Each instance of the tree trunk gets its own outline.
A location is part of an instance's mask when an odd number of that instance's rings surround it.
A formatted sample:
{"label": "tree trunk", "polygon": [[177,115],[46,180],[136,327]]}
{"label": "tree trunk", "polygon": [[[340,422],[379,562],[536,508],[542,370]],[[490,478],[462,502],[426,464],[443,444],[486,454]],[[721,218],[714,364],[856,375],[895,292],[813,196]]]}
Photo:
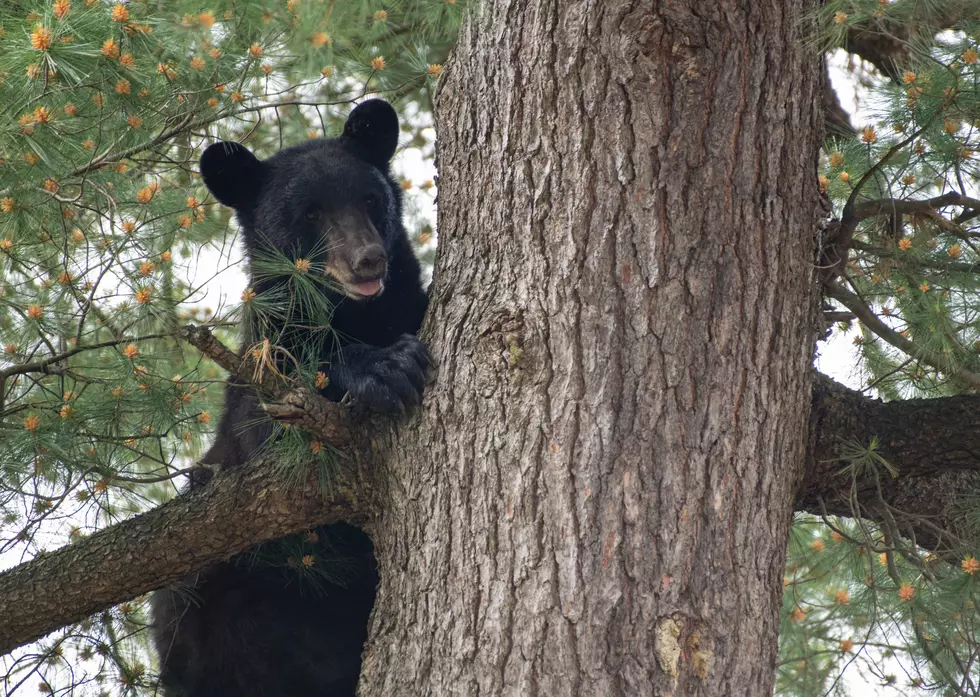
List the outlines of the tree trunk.
{"label": "tree trunk", "polygon": [[465,28],[438,92],[440,239],[426,337],[440,365],[420,418],[401,430],[379,477],[382,517],[371,525],[382,576],[362,676],[363,697],[406,695],[771,695],[787,534],[805,450],[816,303],[813,275],[817,200],[815,160],[821,128],[821,57],[804,46],[802,17],[814,4],[806,0],[656,3],[553,1],[526,3],[486,0]]}

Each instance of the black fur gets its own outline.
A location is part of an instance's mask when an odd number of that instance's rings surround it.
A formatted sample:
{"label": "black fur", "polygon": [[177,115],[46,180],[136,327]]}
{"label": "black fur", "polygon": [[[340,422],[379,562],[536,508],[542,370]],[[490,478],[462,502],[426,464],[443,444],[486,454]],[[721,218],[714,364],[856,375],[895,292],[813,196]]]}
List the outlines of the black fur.
{"label": "black fur", "polygon": [[[200,167],[206,185],[219,201],[234,207],[242,228],[250,263],[263,244],[307,255],[328,243],[334,270],[349,290],[325,291],[336,306],[331,323],[337,337],[321,357],[330,382],[323,394],[332,400],[350,399],[356,409],[397,414],[420,400],[429,359],[424,346],[415,338],[428,303],[420,281],[420,270],[402,223],[401,189],[390,175],[388,164],[398,142],[398,124],[394,109],[381,100],[370,100],[353,109],[341,137],[310,141],[260,161],[240,144],[218,143],[205,150]],[[346,524],[317,528],[320,544],[343,573],[343,581],[325,587],[302,585],[296,572],[266,564],[254,564],[249,554],[217,565],[188,579],[182,588],[158,591],[153,598],[154,640],[161,658],[161,681],[166,695],[177,697],[354,697],[360,669],[360,659],[378,578],[370,540],[363,532]],[[273,433],[250,386],[227,384],[226,404],[215,442],[202,461],[230,468],[244,462]],[[375,297],[352,299],[350,288],[374,284],[383,273],[384,291]],[[303,332],[298,330],[279,337],[292,353],[302,349]],[[260,339],[256,327],[246,327],[246,347]],[[270,283],[259,279],[255,290],[262,291]]]}

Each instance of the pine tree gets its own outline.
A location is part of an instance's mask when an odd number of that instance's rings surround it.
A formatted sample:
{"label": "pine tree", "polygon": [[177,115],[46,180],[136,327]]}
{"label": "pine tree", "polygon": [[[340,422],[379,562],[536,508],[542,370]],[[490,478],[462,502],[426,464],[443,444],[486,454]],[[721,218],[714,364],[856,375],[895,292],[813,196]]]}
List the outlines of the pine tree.
{"label": "pine tree", "polygon": [[[261,157],[308,138],[337,135],[353,102],[373,94],[395,103],[406,129],[401,141],[416,159],[433,159],[430,100],[463,11],[462,4],[444,0],[235,2],[40,0],[0,3],[0,299],[0,554],[4,567],[68,543],[173,496],[205,444],[221,410],[221,369],[176,337],[180,327],[191,321],[212,329],[229,345],[238,346],[237,325],[242,313],[289,313],[289,302],[241,287],[241,303],[216,304],[210,268],[240,264],[229,212],[210,198],[195,169],[202,149],[215,140],[242,140]],[[0,670],[3,689],[59,693],[76,685],[76,694],[143,693],[153,687],[154,659],[146,650],[144,602],[138,598],[6,658]],[[424,260],[433,255],[432,182],[404,179],[410,232]],[[309,456],[311,440],[295,431],[278,446]],[[302,559],[312,551],[309,542],[285,555]],[[298,287],[311,283],[293,266]]]}
{"label": "pine tree", "polygon": [[[828,2],[819,9],[825,49],[842,49],[859,88],[866,121],[852,124],[847,115],[828,114],[829,134],[818,166],[820,187],[833,207],[822,243],[828,332],[833,341],[853,340],[864,392],[890,401],[974,392],[980,385],[980,344],[977,325],[978,295],[978,151],[980,2],[870,2]],[[881,685],[890,694],[978,694],[977,650],[980,555],[980,489],[971,477],[951,500],[934,501],[935,511],[952,510],[954,527],[936,526],[920,539],[909,536],[909,520],[928,520],[928,512],[885,507],[884,515],[870,513],[855,497],[835,515],[799,516],[793,528],[785,580],[777,693],[789,695],[850,694],[855,680]],[[837,448],[838,475],[853,489],[873,483],[873,497],[880,500],[903,465],[885,456],[880,438],[860,442],[842,441]]]}

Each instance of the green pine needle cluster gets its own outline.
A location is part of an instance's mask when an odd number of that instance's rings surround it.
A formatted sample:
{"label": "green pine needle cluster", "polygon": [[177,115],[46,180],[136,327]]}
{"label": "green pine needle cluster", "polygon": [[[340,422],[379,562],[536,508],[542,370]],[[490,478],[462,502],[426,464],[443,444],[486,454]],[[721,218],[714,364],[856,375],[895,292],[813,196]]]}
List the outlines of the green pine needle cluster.
{"label": "green pine needle cluster", "polygon": [[976,607],[980,599],[980,562],[971,555],[938,555],[919,551],[892,540],[880,527],[849,519],[818,520],[810,516],[800,516],[793,525],[784,588],[777,694],[794,695],[853,694],[842,677],[846,670],[868,682],[895,688],[898,694],[919,694],[916,689],[956,684],[964,681],[964,668],[971,663],[980,622]]}

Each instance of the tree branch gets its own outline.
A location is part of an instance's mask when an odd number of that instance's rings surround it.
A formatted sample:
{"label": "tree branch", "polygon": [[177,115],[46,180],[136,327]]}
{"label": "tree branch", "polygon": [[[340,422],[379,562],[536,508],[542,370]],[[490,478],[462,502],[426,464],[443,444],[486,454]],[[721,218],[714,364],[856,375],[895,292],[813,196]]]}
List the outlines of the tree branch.
{"label": "tree branch", "polygon": [[863,252],[868,255],[880,258],[902,259],[905,264],[914,266],[920,269],[937,270],[944,272],[952,272],[976,275],[980,273],[980,265],[967,262],[959,262],[942,259],[929,258],[925,259],[915,258],[894,249],[872,245],[858,241],[852,241],[852,248],[858,252]]}
{"label": "tree branch", "polygon": [[303,430],[317,438],[340,448],[351,442],[348,408],[330,401],[304,387],[293,387],[289,385],[289,379],[282,375],[276,366],[276,349],[266,343],[254,351],[247,351],[245,357],[240,357],[221,343],[207,328],[189,324],[180,331],[181,337],[231,374],[233,380],[256,385],[270,400],[261,406],[272,418]]}
{"label": "tree branch", "polygon": [[[363,525],[373,516],[369,465],[345,466],[328,495],[323,495],[312,469],[304,486],[288,490],[269,458],[259,458],[242,466],[215,474],[210,484],[183,495],[158,508],[0,574],[0,655],[110,606],[180,580],[185,575],[246,550],[254,544],[341,520]],[[880,454],[898,470],[898,477],[856,482],[856,498],[860,514],[873,519],[896,518],[903,533],[925,547],[940,548],[962,532],[955,507],[958,493],[980,487],[980,440],[976,437],[980,395],[881,403],[818,374],[814,387],[808,464],[796,498],[796,510],[847,516],[856,515],[851,479],[841,474],[840,447],[847,441],[866,444],[876,435],[881,441]],[[204,329],[189,327],[187,337],[209,355],[219,356],[227,369],[243,363]]]}
{"label": "tree branch", "polygon": [[[219,560],[226,559],[258,543],[304,530],[315,525],[343,520],[355,522],[366,519],[368,507],[357,500],[356,491],[365,491],[360,470],[347,468],[339,480],[331,482],[330,496],[324,498],[313,467],[302,490],[288,492],[269,457],[262,457],[214,476],[210,484],[189,492],[156,509],[99,532],[84,541],[38,557],[0,575],[0,655],[74,621],[78,621],[101,609],[163,586]],[[305,387],[296,387],[276,368],[276,348],[266,343],[240,357],[226,347],[206,328],[187,324],[178,334],[232,374],[232,379],[253,384],[271,399],[264,406],[273,418],[288,422],[337,447],[349,446],[352,440],[347,407],[328,401]]]}
{"label": "tree branch", "polygon": [[952,360],[918,345],[907,339],[886,324],[856,295],[845,289],[833,281],[825,281],[826,294],[838,301],[854,314],[868,329],[888,343],[909,355],[963,382],[973,388],[980,389],[980,375],[959,366]]}
{"label": "tree branch", "polygon": [[[951,538],[962,535],[963,530],[957,509],[959,494],[980,488],[980,439],[976,438],[980,405],[980,395],[962,395],[953,397],[882,402],[842,386],[819,373],[814,385],[808,463],[794,503],[796,510],[854,517],[856,505],[864,517],[880,520],[888,514],[894,515],[904,534],[926,548],[946,547]],[[892,478],[885,473],[876,481],[872,476],[858,481],[853,491],[851,478],[842,472],[841,447],[849,442],[867,446],[876,435],[880,443],[878,453],[897,470],[899,476]]]}
{"label": "tree branch", "polygon": [[874,65],[877,70],[898,84],[902,84],[902,71],[908,68],[913,46],[920,37],[931,38],[941,31],[950,29],[960,22],[978,18],[977,4],[971,0],[947,0],[943,3],[930,3],[925,11],[920,0],[901,0],[889,8],[889,19],[880,18],[854,24],[848,28],[843,46],[845,50]]}
{"label": "tree branch", "polygon": [[856,131],[850,121],[850,116],[841,103],[838,95],[831,81],[828,68],[825,64],[824,71],[825,71],[823,89],[823,104],[825,120],[825,135],[831,136],[836,135],[849,138],[856,136]]}
{"label": "tree branch", "polygon": [[97,611],[175,582],[190,573],[245,550],[254,544],[341,520],[362,524],[370,507],[360,500],[357,492],[366,490],[362,470],[347,468],[332,485],[329,495],[324,494],[312,470],[304,486],[288,490],[269,458],[257,458],[249,463],[216,474],[209,485],[190,491],[153,510],[96,533],[87,538],[0,574],[0,655],[70,623],[83,620]]}
{"label": "tree branch", "polygon": [[954,191],[924,200],[883,199],[869,200],[853,206],[852,215],[855,222],[882,215],[920,215],[932,217],[942,217],[936,210],[950,206],[961,206],[967,209],[973,210],[980,207],[980,201]]}

